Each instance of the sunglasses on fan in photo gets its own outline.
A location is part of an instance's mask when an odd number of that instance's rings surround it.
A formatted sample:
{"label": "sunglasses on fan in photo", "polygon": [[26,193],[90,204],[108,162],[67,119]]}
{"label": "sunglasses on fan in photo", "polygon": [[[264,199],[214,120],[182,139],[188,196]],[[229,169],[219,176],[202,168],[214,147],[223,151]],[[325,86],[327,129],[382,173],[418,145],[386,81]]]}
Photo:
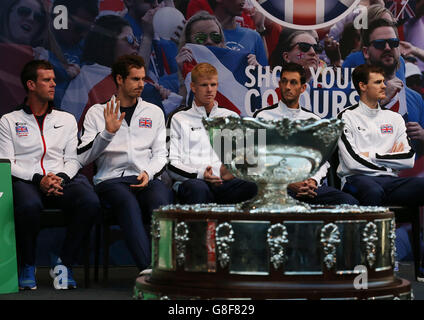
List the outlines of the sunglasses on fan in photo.
{"label": "sunglasses on fan in photo", "polygon": [[122,39],[126,40],[128,44],[132,46],[135,45],[139,45],[139,41],[137,39],[134,35],[128,35],[123,38]]}
{"label": "sunglasses on fan in photo", "polygon": [[197,32],[193,37],[196,44],[203,44],[207,42],[208,37],[216,44],[217,44],[221,43],[222,39],[222,35],[220,33],[216,32],[212,32],[208,34],[203,32]]}
{"label": "sunglasses on fan in photo", "polygon": [[323,47],[319,44],[312,44],[304,42],[298,42],[294,44],[290,49],[291,50],[298,45],[299,49],[303,52],[307,53],[310,49],[312,47],[317,54],[322,53],[323,49]]}
{"label": "sunglasses on fan in photo", "polygon": [[386,43],[388,44],[391,49],[399,47],[400,41],[398,38],[391,38],[389,39],[379,39],[371,41],[371,45],[375,48],[380,50],[384,50],[386,47]]}
{"label": "sunglasses on fan in photo", "polygon": [[40,23],[44,23],[45,19],[45,14],[36,11],[31,8],[25,6],[21,6],[17,8],[16,11],[19,16],[23,18],[28,18],[33,12],[33,18],[36,22]]}

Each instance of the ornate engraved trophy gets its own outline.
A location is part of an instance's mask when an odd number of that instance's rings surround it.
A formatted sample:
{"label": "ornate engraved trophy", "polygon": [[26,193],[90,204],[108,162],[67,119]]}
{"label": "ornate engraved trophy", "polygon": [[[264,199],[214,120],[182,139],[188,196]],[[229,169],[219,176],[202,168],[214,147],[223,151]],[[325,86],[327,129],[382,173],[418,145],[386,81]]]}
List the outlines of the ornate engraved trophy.
{"label": "ornate engraved trophy", "polygon": [[[383,207],[333,206],[309,206],[293,200],[286,193],[287,185],[292,182],[301,181],[314,174],[332,153],[342,130],[342,124],[338,119],[292,121],[288,119],[265,121],[249,118],[204,119],[204,124],[215,152],[234,175],[257,183],[259,192],[255,199],[239,205],[198,204],[192,205],[171,205],[155,210],[152,225],[152,275],[137,278],[133,296],[138,299],[345,299],[411,299],[411,287],[409,282],[395,277],[393,270],[395,259],[395,225],[393,213]],[[357,283],[367,277],[367,290]]]}
{"label": "ornate engraved trophy", "polygon": [[287,185],[293,182],[302,181],[315,173],[319,168],[331,155],[335,148],[343,127],[342,121],[338,119],[325,119],[318,121],[312,119],[292,121],[286,118],[270,121],[247,118],[229,117],[225,118],[204,119],[203,123],[209,134],[211,142],[215,152],[235,176],[244,179],[254,181],[258,187],[258,194],[255,199],[243,204],[253,212],[275,210],[282,212],[286,209],[295,210],[306,210],[308,206],[296,201],[287,195]]}

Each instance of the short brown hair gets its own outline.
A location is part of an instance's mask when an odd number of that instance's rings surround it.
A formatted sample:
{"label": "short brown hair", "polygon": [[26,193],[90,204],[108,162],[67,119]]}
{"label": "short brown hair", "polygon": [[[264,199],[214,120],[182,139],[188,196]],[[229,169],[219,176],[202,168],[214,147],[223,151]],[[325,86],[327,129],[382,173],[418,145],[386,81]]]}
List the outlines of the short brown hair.
{"label": "short brown hair", "polygon": [[116,76],[120,74],[124,81],[128,75],[131,68],[136,68],[138,69],[145,68],[145,64],[144,60],[141,56],[135,55],[124,55],[120,57],[114,62],[112,66],[112,70],[111,74],[116,85],[117,85]]}
{"label": "short brown hair", "polygon": [[380,67],[372,65],[366,64],[362,64],[355,68],[353,72],[352,73],[352,81],[354,85],[355,88],[360,96],[361,96],[361,92],[360,90],[359,83],[362,82],[367,85],[369,78],[370,73],[375,73],[382,74],[384,77],[384,70]]}
{"label": "short brown hair", "polygon": [[282,77],[284,72],[296,72],[299,74],[300,78],[301,84],[305,84],[306,82],[306,72],[304,68],[300,65],[296,63],[291,62],[283,64],[282,69],[280,75],[280,81]]}
{"label": "short brown hair", "polygon": [[370,45],[370,36],[377,28],[384,27],[389,27],[393,28],[397,38],[399,37],[398,35],[398,31],[396,25],[392,22],[388,20],[384,19],[379,19],[372,21],[368,27],[368,29],[362,29],[361,32],[363,46],[369,47]]}
{"label": "short brown hair", "polygon": [[38,74],[37,71],[38,69],[49,70],[54,70],[54,68],[52,64],[48,61],[44,60],[33,60],[25,64],[25,65],[22,70],[20,75],[22,84],[26,92],[28,92],[27,81],[31,80],[35,82],[37,81]]}
{"label": "short brown hair", "polygon": [[201,77],[218,75],[217,69],[215,67],[208,63],[199,63],[192,69],[191,74],[191,80],[192,82],[196,82]]}

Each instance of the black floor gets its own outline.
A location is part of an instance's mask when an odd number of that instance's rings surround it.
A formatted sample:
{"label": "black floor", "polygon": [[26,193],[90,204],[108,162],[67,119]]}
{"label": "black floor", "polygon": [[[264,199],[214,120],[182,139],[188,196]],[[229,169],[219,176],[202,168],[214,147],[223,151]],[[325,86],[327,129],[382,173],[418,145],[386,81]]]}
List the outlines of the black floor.
{"label": "black floor", "polygon": [[[38,268],[37,273],[38,289],[34,291],[22,291],[18,293],[0,295],[0,300],[132,300],[133,289],[138,272],[136,267],[111,267],[109,271],[109,281],[105,282],[94,283],[92,278],[90,288],[83,288],[83,268],[74,268],[74,274],[80,288],[73,290],[54,290],[52,286],[52,282],[48,274],[48,268]],[[411,283],[415,300],[424,300],[424,284],[414,280],[414,272],[412,262],[402,262],[399,267],[398,277],[400,277],[410,281]]]}

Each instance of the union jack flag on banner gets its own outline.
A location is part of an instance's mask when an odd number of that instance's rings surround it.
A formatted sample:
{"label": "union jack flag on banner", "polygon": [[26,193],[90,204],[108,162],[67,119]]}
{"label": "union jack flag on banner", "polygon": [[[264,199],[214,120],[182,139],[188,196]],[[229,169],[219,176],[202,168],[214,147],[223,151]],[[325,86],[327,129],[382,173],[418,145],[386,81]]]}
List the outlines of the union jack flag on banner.
{"label": "union jack flag on banner", "polygon": [[328,26],[333,24],[353,10],[359,2],[358,0],[259,0],[254,3],[267,17],[283,25],[290,27],[296,26],[296,27],[304,29],[309,29]]}
{"label": "union jack flag on banner", "polygon": [[415,6],[415,0],[392,0],[387,2],[386,7],[392,12],[393,16],[399,20],[400,21],[414,17],[415,17],[415,12],[414,14]]}
{"label": "union jack flag on banner", "polygon": [[[250,85],[251,81],[246,74],[246,68],[248,68],[247,57],[249,53],[242,50],[238,51],[225,48],[212,47],[194,44],[185,44],[191,50],[194,60],[189,62],[185,62],[182,71],[188,93],[190,92],[191,72],[195,65],[202,62],[207,62],[213,65],[218,71],[218,91],[215,99],[219,105],[235,112],[243,116],[252,116],[254,112],[262,107],[262,94],[269,88],[264,84],[258,87],[258,80],[254,84]],[[191,105],[192,93],[190,93],[187,105]]]}

